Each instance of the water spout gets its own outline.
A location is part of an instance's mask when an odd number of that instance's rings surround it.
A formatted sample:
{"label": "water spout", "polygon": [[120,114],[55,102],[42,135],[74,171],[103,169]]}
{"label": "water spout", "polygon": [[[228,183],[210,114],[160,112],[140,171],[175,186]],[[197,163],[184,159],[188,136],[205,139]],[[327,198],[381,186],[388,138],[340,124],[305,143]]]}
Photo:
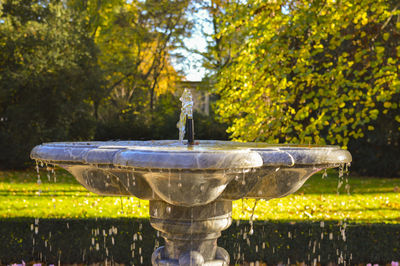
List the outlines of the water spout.
{"label": "water spout", "polygon": [[188,144],[190,145],[194,145],[194,131],[193,110],[193,102],[192,95],[189,89],[185,89],[180,99],[182,103],[180,118],[179,122],[177,124],[178,130],[179,128],[179,141],[182,142],[184,138],[186,130],[186,122],[188,125],[187,124],[188,132]]}

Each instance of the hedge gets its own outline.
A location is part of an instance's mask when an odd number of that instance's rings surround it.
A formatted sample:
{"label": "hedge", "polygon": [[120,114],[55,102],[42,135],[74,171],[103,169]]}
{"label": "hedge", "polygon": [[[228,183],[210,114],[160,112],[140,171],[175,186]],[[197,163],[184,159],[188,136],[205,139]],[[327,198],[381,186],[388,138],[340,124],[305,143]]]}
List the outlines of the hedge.
{"label": "hedge", "polygon": [[[342,222],[332,222],[310,223],[301,222],[293,223],[277,223],[265,221],[254,221],[254,234],[250,235],[250,226],[249,221],[234,221],[231,227],[224,232],[217,243],[230,253],[232,263],[236,263],[260,261],[270,264],[304,262],[308,265],[318,261],[322,264],[347,262],[352,264],[367,263],[377,263],[382,264],[394,261],[400,261],[400,224],[346,224]],[[0,219],[0,264],[5,264],[27,262],[43,262],[49,264],[55,264],[59,262],[64,264],[81,263],[87,264],[105,261],[135,265],[149,265],[151,256],[154,249],[163,244],[162,238],[158,237],[156,232],[150,225],[149,221],[144,219],[41,219],[22,218],[18,219]]]}

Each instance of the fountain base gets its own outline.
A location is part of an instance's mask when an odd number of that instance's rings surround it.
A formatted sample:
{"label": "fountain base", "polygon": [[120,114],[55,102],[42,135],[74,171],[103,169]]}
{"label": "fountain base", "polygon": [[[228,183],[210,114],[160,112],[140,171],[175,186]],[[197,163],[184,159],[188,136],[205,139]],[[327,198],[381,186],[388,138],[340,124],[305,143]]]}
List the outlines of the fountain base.
{"label": "fountain base", "polygon": [[229,255],[224,249],[217,246],[217,239],[221,235],[221,231],[229,227],[232,221],[231,215],[232,209],[232,201],[215,201],[206,205],[190,207],[177,206],[158,200],[152,200],[150,203],[150,224],[157,230],[161,232],[162,236],[165,240],[165,246],[158,249],[153,253],[152,260],[152,264],[157,266],[166,265],[191,265],[195,266],[200,265],[214,265],[216,266],[229,265]]}

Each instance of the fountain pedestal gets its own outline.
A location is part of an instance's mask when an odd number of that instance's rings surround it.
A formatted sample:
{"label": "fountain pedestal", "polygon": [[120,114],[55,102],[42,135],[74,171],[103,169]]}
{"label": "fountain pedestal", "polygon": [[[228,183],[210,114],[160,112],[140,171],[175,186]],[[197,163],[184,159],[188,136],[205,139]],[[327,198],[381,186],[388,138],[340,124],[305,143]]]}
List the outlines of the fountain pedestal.
{"label": "fountain pedestal", "polygon": [[232,221],[231,215],[232,209],[232,201],[215,201],[205,205],[190,207],[178,206],[172,205],[160,200],[152,200],[150,203],[150,223],[156,230],[160,231],[162,236],[165,240],[165,246],[158,249],[153,253],[152,260],[152,264],[157,266],[166,265],[190,265],[194,266],[201,265],[214,265],[216,266],[229,265],[229,255],[224,249],[217,246],[217,239],[221,235],[221,231],[229,227]]}

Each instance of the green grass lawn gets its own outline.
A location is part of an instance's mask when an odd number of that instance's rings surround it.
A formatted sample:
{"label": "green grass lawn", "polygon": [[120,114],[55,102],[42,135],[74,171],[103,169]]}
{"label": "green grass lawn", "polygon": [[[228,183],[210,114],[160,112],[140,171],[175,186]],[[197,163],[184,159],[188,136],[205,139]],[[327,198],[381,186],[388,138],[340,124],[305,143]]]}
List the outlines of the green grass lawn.
{"label": "green grass lawn", "polygon": [[[299,221],[346,220],[350,222],[375,223],[400,223],[400,179],[348,177],[349,187],[341,186],[338,193],[338,174],[334,171],[329,171],[327,176],[322,180],[321,175],[316,175],[309,179],[299,191],[287,197],[268,201],[258,200],[254,214],[255,219],[275,221]],[[56,173],[57,182],[54,182],[54,175],[46,170],[41,171],[42,184],[37,185],[37,174],[33,171],[0,171],[0,217],[6,218],[21,217],[49,218],[122,217],[148,217],[148,201],[140,200],[133,197],[104,197],[88,192],[70,175],[64,171],[58,169]],[[233,219],[250,219],[255,200],[248,199],[233,202]]]}

